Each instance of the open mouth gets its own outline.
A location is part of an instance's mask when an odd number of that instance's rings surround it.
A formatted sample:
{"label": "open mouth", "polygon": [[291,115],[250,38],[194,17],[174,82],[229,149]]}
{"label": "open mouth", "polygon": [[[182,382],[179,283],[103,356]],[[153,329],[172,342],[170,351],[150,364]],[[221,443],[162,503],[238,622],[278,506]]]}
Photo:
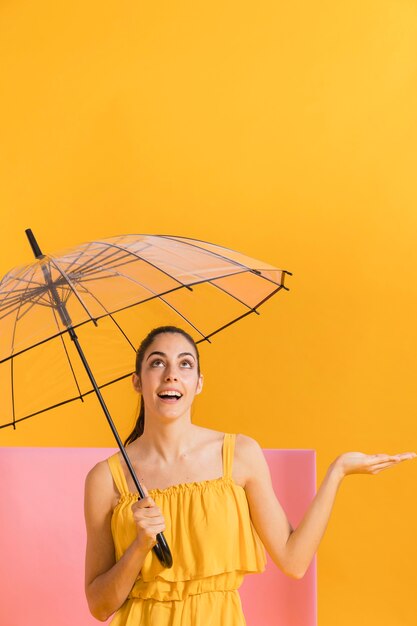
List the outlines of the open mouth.
{"label": "open mouth", "polygon": [[160,393],[159,392],[158,397],[163,400],[174,403],[181,399],[182,398],[182,394],[180,392],[176,391],[164,391]]}

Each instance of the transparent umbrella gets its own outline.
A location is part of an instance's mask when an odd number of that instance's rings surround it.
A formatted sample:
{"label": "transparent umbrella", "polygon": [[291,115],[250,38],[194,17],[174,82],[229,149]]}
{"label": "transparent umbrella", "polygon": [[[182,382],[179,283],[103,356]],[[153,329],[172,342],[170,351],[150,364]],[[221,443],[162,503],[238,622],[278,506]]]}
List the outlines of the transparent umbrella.
{"label": "transparent umbrella", "polygon": [[[11,426],[45,411],[95,393],[111,428],[141,499],[145,496],[101,393],[101,389],[131,375],[138,342],[152,327],[163,324],[181,325],[197,342],[210,341],[212,336],[251,313],[258,313],[258,308],[273,295],[283,289],[285,276],[290,273],[226,248],[194,239],[161,235],[130,234],[89,242],[58,254],[44,255],[31,231],[26,232],[36,259],[31,265],[10,270],[0,282],[0,389],[1,405],[0,428]],[[164,536],[160,533],[153,551],[165,567],[172,567],[172,557]]]}

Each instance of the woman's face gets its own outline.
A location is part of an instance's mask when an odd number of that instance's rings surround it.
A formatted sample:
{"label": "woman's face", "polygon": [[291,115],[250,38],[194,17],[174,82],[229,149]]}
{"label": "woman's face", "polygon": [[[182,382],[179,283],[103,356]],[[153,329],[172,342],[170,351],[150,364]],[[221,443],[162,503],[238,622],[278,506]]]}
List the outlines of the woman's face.
{"label": "woman's face", "polygon": [[144,401],[146,416],[156,415],[168,417],[179,417],[185,414],[189,415],[191,406],[195,396],[202,390],[202,376],[198,374],[198,366],[196,350],[192,344],[182,335],[178,333],[162,333],[157,335],[145,353],[141,368],[140,376],[133,374],[133,383],[136,390],[141,393]]}

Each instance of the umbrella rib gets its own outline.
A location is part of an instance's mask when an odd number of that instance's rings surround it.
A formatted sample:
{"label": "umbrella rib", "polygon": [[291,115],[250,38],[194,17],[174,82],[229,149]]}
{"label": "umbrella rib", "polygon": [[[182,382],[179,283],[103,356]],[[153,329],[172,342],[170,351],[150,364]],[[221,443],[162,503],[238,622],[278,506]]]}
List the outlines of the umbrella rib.
{"label": "umbrella rib", "polygon": [[161,300],[176,313],[199,334],[204,339],[198,340],[200,341],[204,340],[208,340],[208,338],[205,333],[202,332],[189,320],[174,306],[168,302],[162,297],[160,297]]}
{"label": "umbrella rib", "polygon": [[[67,272],[77,263],[82,256],[86,254],[91,246],[91,242],[86,244],[85,243],[83,249],[79,251],[79,252],[76,256],[68,266],[67,268]],[[86,260],[85,259],[85,264],[89,264],[87,263],[91,260],[88,256]],[[83,265],[79,266],[76,267],[83,269]],[[71,251],[69,251],[69,254],[71,254]]]}
{"label": "umbrella rib", "polygon": [[274,295],[280,291],[282,289],[289,291],[289,290],[286,286],[282,284],[283,285],[279,285],[274,291],[269,294],[259,302],[256,306],[254,310],[256,313],[255,309],[256,309],[262,305]]}
{"label": "umbrella rib", "polygon": [[[95,281],[103,279],[112,278],[114,274],[110,273],[117,267],[120,266],[124,267],[129,263],[133,263],[137,262],[137,258],[133,258],[128,261],[124,261],[120,260],[120,263],[116,265],[113,260],[113,264],[106,268],[106,264],[102,264],[97,266],[91,265],[90,267],[86,266],[79,268],[71,274],[71,278],[73,282],[79,284],[88,280],[92,281],[95,280]],[[108,271],[108,275],[99,275],[104,274],[104,270]],[[59,280],[56,284],[61,284]],[[62,281],[62,284],[65,284],[65,281]]]}
{"label": "umbrella rib", "polygon": [[[87,254],[94,242],[89,242],[82,245],[83,249],[79,251],[79,254],[72,261],[68,266],[66,271],[69,273],[69,271],[83,256]],[[96,262],[99,256],[103,254],[106,250],[100,250],[94,257],[88,256],[81,265],[77,266],[77,270],[83,271],[86,266],[88,270],[88,264],[92,262]],[[71,249],[67,254],[71,254]]]}
{"label": "umbrella rib", "polygon": [[[65,353],[73,378],[78,391],[81,398],[81,390],[70,358],[69,355],[64,339],[62,332],[59,336],[61,340],[61,343]],[[56,315],[56,311],[54,307],[52,307],[52,310],[55,322],[59,332],[59,325],[58,320]]]}
{"label": "umbrella rib", "polygon": [[[12,334],[11,341],[11,367],[10,371],[11,375],[11,386],[12,404],[13,426],[15,428],[16,419],[15,410],[15,404],[14,381],[14,361],[13,356],[15,336],[16,334],[17,323],[19,319],[19,314],[22,304],[21,300],[16,310],[16,315],[14,321]],[[26,284],[26,292],[29,287],[30,281]],[[33,272],[35,272],[35,268]]]}
{"label": "umbrella rib", "polygon": [[[45,412],[64,405],[74,401],[79,400],[83,401],[84,397],[85,397],[96,392],[92,389],[88,391],[83,393],[79,396],[75,396],[68,399],[55,404],[15,420],[15,424]],[[98,385],[99,389],[102,389],[113,384],[130,377],[133,373],[133,371],[126,374],[101,385]],[[0,429],[10,426],[14,425],[13,421],[9,423],[0,425]]]}
{"label": "umbrella rib", "polygon": [[[98,268],[104,267],[108,264],[115,263],[118,259],[122,260],[124,255],[120,255],[121,250],[112,251],[108,249],[104,249],[97,253],[95,258],[93,259],[89,257],[86,259],[84,263],[77,267],[76,272],[80,272],[83,274],[96,270],[97,264],[97,258],[106,252],[109,255],[104,258],[104,262],[99,265]],[[131,252],[124,251],[126,257],[131,256]],[[110,258],[116,256],[116,260],[111,261]],[[136,262],[137,258],[133,258],[130,262]],[[71,264],[74,265],[75,261]],[[126,265],[126,262],[122,263]]]}
{"label": "umbrella rib", "polygon": [[106,311],[106,315],[103,317],[107,316],[111,319],[122,334],[125,338],[134,351],[136,352],[136,348],[132,343],[118,323],[113,316],[113,314],[109,311],[107,309],[104,305],[104,304],[99,301],[95,294],[85,287],[84,283],[80,283],[80,286],[97,302],[98,302],[101,307]]}
{"label": "umbrella rib", "polygon": [[[24,288],[18,290],[14,289],[8,293],[15,296],[12,298],[8,298],[8,304],[3,306],[0,305],[0,310],[7,311],[4,315],[0,315],[0,319],[6,317],[15,311],[15,306],[19,304],[19,309],[24,300],[32,303],[30,307],[25,310],[22,316],[27,314],[34,305],[43,306],[49,308],[55,306],[50,299],[42,302],[42,298],[45,296],[50,296],[50,290],[46,283],[41,284],[30,279]],[[29,290],[29,286],[34,283],[36,287]],[[29,291],[29,295],[26,299],[25,294]],[[33,267],[33,275],[37,268]],[[20,281],[24,279],[15,279]],[[57,280],[55,284],[59,284]]]}
{"label": "umbrella rib", "polygon": [[[123,256],[130,256],[131,252],[119,246],[114,246],[115,250],[111,250],[107,245],[107,248],[103,248],[97,252],[96,252],[94,257],[86,260],[85,264],[80,266],[80,270],[84,270],[86,266],[89,270],[88,265],[89,261],[96,262],[97,258],[103,254],[107,254],[104,260],[107,261],[114,256],[123,258]],[[87,244],[90,249],[94,245],[102,245],[106,242],[104,240],[92,241]],[[122,236],[120,236],[115,239],[122,239]],[[133,262],[137,259],[133,259],[132,262]],[[124,255],[119,254],[122,252]]]}
{"label": "umbrella rib", "polygon": [[[241,315],[207,335],[206,340],[228,327],[252,313],[258,313],[255,308],[248,311]],[[281,289],[283,287],[279,286],[275,291],[270,294],[260,302],[257,306],[257,308],[260,306]],[[195,343],[199,343],[204,340],[200,340]]]}
{"label": "umbrella rib", "polygon": [[[2,299],[0,296],[0,310],[11,302],[12,303],[19,300],[21,293],[26,293],[29,285],[33,284],[33,276],[37,268],[30,265],[27,269],[26,275],[32,270],[31,279],[27,280],[27,284],[23,287],[21,289],[13,288],[9,291],[5,291]],[[10,278],[10,283],[12,280],[21,282],[25,282],[25,276],[18,278]]]}
{"label": "umbrella rib", "polygon": [[8,276],[8,275],[12,270],[8,271],[10,272],[6,272],[6,274],[4,274],[0,280],[0,294],[3,284],[6,280]]}
{"label": "umbrella rib", "polygon": [[[74,265],[75,264],[78,262],[81,257],[85,254],[86,250],[84,248],[81,250],[79,250],[79,253],[75,256],[77,257],[73,259],[71,263],[68,264],[67,268],[67,272],[69,272]],[[68,251],[68,254],[71,254],[71,251]]]}
{"label": "umbrella rib", "polygon": [[[160,295],[153,291],[147,286],[142,283],[131,277],[118,272],[119,275],[135,283],[144,288],[149,292],[153,293],[153,297],[159,298],[169,307],[173,310],[202,337],[204,338],[205,334],[202,332],[190,321],[177,309],[171,304],[164,299],[160,293]],[[102,303],[98,301],[92,293],[86,288],[84,283],[80,280],[80,287],[84,289],[93,296],[105,310],[107,315],[111,316],[110,312],[106,308]],[[127,340],[132,346],[136,352],[136,349],[131,343],[129,339],[124,335]],[[187,287],[188,289],[192,289],[186,285],[179,284],[182,286],[178,288]],[[115,320],[112,318],[113,320],[121,331],[123,335],[123,332]],[[204,280],[201,282],[210,282],[205,280]],[[134,304],[140,304],[139,302]],[[147,300],[141,301],[143,302]]]}
{"label": "umbrella rib", "polygon": [[[160,294],[155,294],[149,298],[145,299],[140,302],[135,302],[115,310],[111,313],[117,313],[150,301],[156,298],[162,299],[162,297],[170,294],[180,290],[183,287],[179,286],[165,291]],[[210,280],[214,280],[225,277],[223,276],[219,276],[212,279],[204,279],[191,283],[191,287],[209,282]],[[244,272],[247,270],[242,270],[241,272],[237,272],[233,274],[234,276]],[[106,315],[97,316],[97,320],[99,320]],[[149,288],[146,289],[150,292]],[[205,335],[201,332],[202,336]],[[273,283],[276,285],[278,283]]]}
{"label": "umbrella rib", "polygon": [[[217,252],[207,250],[203,247],[191,242],[195,242],[206,243],[209,245],[213,245],[208,242],[191,238],[183,237],[185,238],[179,238],[175,236],[167,235],[155,235],[158,237],[163,239],[174,240],[178,242],[198,249],[204,252],[218,257],[229,262],[244,268],[248,270],[257,274],[260,270],[253,269],[246,265],[230,258]],[[286,270],[282,270],[277,268],[271,267],[270,270],[277,270],[291,275],[291,273]],[[214,247],[219,247],[225,250],[228,250],[232,252],[236,252],[224,246],[216,246]]]}
{"label": "umbrella rib", "polygon": [[[234,299],[241,304],[252,311],[254,310],[253,307],[252,307],[226,289],[209,280],[208,283],[215,287],[224,293],[225,293],[230,297]],[[232,276],[238,275],[241,273],[240,272],[237,274],[233,274]],[[228,276],[226,277],[222,277],[224,278],[228,278]],[[218,280],[220,279],[215,279]]]}
{"label": "umbrella rib", "polygon": [[[27,297],[25,304],[30,303],[25,309],[21,315],[19,319],[21,319],[36,305],[45,307],[50,308],[54,306],[50,302],[48,303],[47,301],[43,302],[41,300],[43,296],[50,293],[46,291],[38,294],[36,299]],[[6,313],[0,317],[0,321],[9,315],[11,315],[15,310],[20,301],[18,300],[13,304],[14,308],[13,308]]]}
{"label": "umbrella rib", "polygon": [[[204,338],[205,334],[203,333],[193,324],[178,310],[171,304],[165,300],[162,296],[157,294],[153,292],[155,298],[159,298],[169,307],[193,328],[200,335]],[[103,307],[119,329],[125,337],[126,339],[135,351],[136,353],[136,349],[125,334],[110,312],[100,303]],[[97,298],[85,287],[84,283],[80,285],[94,298],[97,300]],[[143,285],[134,279],[131,279],[131,277],[125,277],[129,279],[143,287]],[[145,288],[152,293],[149,287]],[[140,302],[136,304],[141,304]],[[181,289],[181,287],[178,288]]]}
{"label": "umbrella rib", "polygon": [[78,300],[81,305],[84,309],[92,322],[96,325],[96,320],[90,313],[88,309],[82,300],[77,291],[71,280],[63,269],[61,269],[55,259],[51,258],[51,262],[54,266],[67,281],[70,288]]}
{"label": "umbrella rib", "polygon": [[[1,294],[3,288],[8,286],[7,285],[9,281],[10,282],[14,280],[20,280],[15,278],[15,273],[23,272],[24,271],[25,273],[29,272],[32,268],[31,264],[30,266],[24,266],[20,268],[14,268],[10,270],[4,275],[3,276],[0,281],[0,292]],[[6,297],[11,294],[9,293],[11,292],[5,292]]]}
{"label": "umbrella rib", "polygon": [[[154,298],[158,298],[162,301],[177,314],[198,333],[201,337],[205,338],[205,334],[202,332],[190,321],[173,305],[166,301],[163,297],[164,293],[159,295],[152,291],[150,288],[143,285],[138,281],[128,276],[124,276],[129,280],[132,280],[136,284],[138,284],[143,287],[148,291],[154,294],[152,299]],[[110,313],[111,312],[106,312],[113,320],[116,324],[119,329],[121,330],[119,326]],[[134,347],[126,336],[123,331],[121,331],[132,346],[136,353],[136,348]],[[91,293],[85,286],[84,284],[81,284],[82,287],[88,291],[88,293]],[[143,301],[139,303],[134,303],[137,305],[142,303],[146,301]],[[179,287],[174,290],[180,289],[183,287]],[[103,304],[102,307],[107,311]],[[91,295],[95,297],[92,293]],[[119,312],[119,310],[115,312]]]}
{"label": "umbrella rib", "polygon": [[[138,259],[149,265],[158,271],[164,274],[176,282],[182,287],[189,289],[191,288],[179,280],[154,264],[150,261],[134,252],[130,251],[129,252]],[[106,245],[110,247],[114,247],[121,250],[126,250],[123,248],[115,244],[104,241],[94,243],[100,243]]]}
{"label": "umbrella rib", "polygon": [[[123,273],[119,271],[118,272],[114,272],[114,274],[103,278],[108,278],[121,277],[139,286],[147,291],[154,295],[151,297],[158,297],[158,294],[145,284],[134,278]],[[80,280],[79,285],[91,293],[85,286],[85,282],[88,282],[92,280],[98,280],[93,278],[86,281]],[[101,303],[101,302],[97,300],[102,307],[107,310]],[[178,289],[182,288],[182,284],[181,286],[174,288]]]}
{"label": "umbrella rib", "polygon": [[[107,263],[103,263],[97,266],[92,264],[89,266],[86,265],[80,269],[82,270],[73,272],[78,276],[79,274],[81,277],[88,276],[93,276],[101,273],[105,270],[109,272],[120,266],[124,267],[125,266],[131,263],[135,263],[139,260],[136,258],[131,258],[127,260],[123,260],[122,256],[112,261]],[[126,255],[127,257],[132,255]]]}
{"label": "umbrella rib", "polygon": [[[44,289],[45,287],[45,283],[39,282],[33,279],[33,277],[37,269],[37,265],[31,265],[24,269],[26,269],[25,273],[20,276],[9,276],[9,283],[12,283],[14,281],[20,283],[26,283],[33,286],[34,284],[37,288]],[[19,294],[24,293],[27,289],[27,285],[23,286],[25,287],[19,288],[14,287],[9,291],[4,291],[4,297],[0,299],[0,309],[3,301],[12,300],[17,298]],[[31,270],[33,270],[30,279],[25,278],[29,274]],[[8,287],[7,283],[5,283],[4,287]],[[11,295],[14,298],[10,298]],[[0,292],[1,295],[1,289]]]}
{"label": "umbrella rib", "polygon": [[[91,269],[95,269],[97,265],[97,261],[98,257],[106,253],[108,254],[104,259],[104,264],[98,267],[102,267],[106,265],[106,262],[111,263],[115,261],[110,261],[111,257],[117,256],[116,257],[116,262],[119,258],[123,259],[124,255],[125,257],[134,256],[131,252],[121,247],[113,246],[115,250],[109,249],[109,244],[107,244],[108,247],[98,251],[94,257],[94,258],[88,256],[84,263],[77,267],[77,271],[81,271],[82,273],[90,271]],[[90,247],[94,244],[99,244],[101,245],[105,242],[101,241],[92,241],[94,242],[89,242],[88,246]],[[130,261],[134,263],[137,259],[137,256]],[[71,264],[74,265],[75,261]]]}
{"label": "umbrella rib", "polygon": [[[188,241],[184,241],[181,239],[188,239],[192,241],[200,241],[195,239],[187,238],[182,238],[180,239],[174,236],[162,235],[155,235],[163,239],[171,240],[175,240],[179,243],[183,243],[190,246],[202,251],[210,255],[216,256],[222,259],[239,267],[243,268],[247,271],[253,273],[263,279],[275,285],[279,284],[278,283],[267,277],[262,274],[262,270],[255,269],[245,265],[218,253],[207,250],[204,248]],[[288,271],[277,268],[271,267],[268,271],[278,271],[285,274],[292,275],[292,273]],[[223,246],[218,246],[226,250],[231,250]],[[203,243],[207,243],[210,245],[214,245],[207,242],[201,241]],[[286,291],[288,289],[285,287]],[[233,250],[230,251],[234,252]]]}
{"label": "umbrella rib", "polygon": [[[252,308],[239,298],[213,282],[217,280],[224,279],[246,273],[254,273],[259,278],[271,283],[275,286],[281,286],[287,289],[285,286],[263,276],[259,275],[257,270],[253,270],[245,266],[240,266],[243,268],[238,271],[233,271],[232,273],[220,275],[213,278],[203,278],[190,284],[189,286],[185,285],[191,291],[193,286],[205,283],[209,283],[228,294],[231,297],[235,299],[245,306],[250,308]],[[155,294],[158,298],[158,293],[152,291],[148,286],[140,282],[136,279],[121,272],[115,272],[115,274],[97,278],[80,279],[79,285],[85,287],[86,282],[104,279],[112,278],[116,276],[122,277],[135,283],[150,292]],[[134,303],[132,306],[136,305],[138,303]],[[120,309],[115,312],[117,312],[124,309]],[[99,315],[96,319],[100,319]],[[165,292],[169,293],[170,291]]]}
{"label": "umbrella rib", "polygon": [[[138,280],[137,279],[119,272],[115,272],[114,274],[106,277],[107,278],[121,277],[135,284],[142,288],[147,292],[151,294],[151,298],[146,298],[140,302],[136,302],[132,305],[128,305],[128,307],[123,307],[114,311],[110,312],[102,302],[85,286],[85,282],[89,282],[89,280],[96,280],[94,279],[90,279],[86,281],[82,280],[81,279],[79,283],[80,289],[84,289],[90,296],[94,298],[99,305],[104,309],[106,313],[102,315],[96,317],[96,320],[101,319],[101,318],[129,307],[130,306],[134,306],[142,303],[154,298],[161,297],[158,293],[154,291],[148,286]],[[182,285],[178,287],[174,288],[174,290],[182,289]],[[171,289],[169,291],[165,293],[170,293]]]}
{"label": "umbrella rib", "polygon": [[107,314],[125,338],[129,345],[130,345],[136,354],[137,350],[137,349],[130,340],[129,338],[111,313]]}
{"label": "umbrella rib", "polygon": [[[17,323],[19,319],[19,314],[23,303],[22,300],[20,300],[16,310],[16,315],[14,321],[12,334],[11,341],[11,352],[13,355],[15,337],[16,333]],[[30,282],[28,282],[26,286],[26,290],[23,295],[26,293],[29,287]],[[36,268],[35,268],[33,272],[34,273]]]}
{"label": "umbrella rib", "polygon": [[[131,251],[126,250],[114,244],[109,244],[106,242],[99,241],[90,243],[98,243],[107,245],[107,246],[116,248],[112,255],[123,253],[127,257],[135,257],[128,261],[124,261],[121,259],[116,259],[119,265],[125,266],[127,262],[132,263],[139,260],[150,265],[155,269],[168,276],[172,280],[173,280],[182,287],[189,289],[188,285],[183,283],[171,275],[144,258]],[[131,277],[119,272],[118,275],[122,276],[125,278],[134,282],[152,293],[155,293],[146,285],[136,280]],[[87,269],[90,275],[97,271],[95,267],[91,266],[92,267]],[[118,266],[114,264],[107,268],[107,271],[111,271]],[[85,281],[78,279],[78,285]],[[107,278],[111,278],[113,276],[109,275]],[[98,280],[93,278],[92,278],[89,280]],[[68,276],[66,280],[70,280]],[[85,273],[85,269],[83,273]]]}
{"label": "umbrella rib", "polygon": [[[0,315],[0,319],[3,319],[11,314],[20,308],[23,303],[21,299],[15,298],[14,300],[9,302],[8,306],[1,309],[3,311],[3,315]],[[33,305],[38,304],[46,306],[51,306],[46,304],[40,303],[32,298],[33,296],[27,298],[25,304],[28,302],[32,302]],[[40,294],[36,294],[38,299],[41,298],[45,294],[41,293]]]}

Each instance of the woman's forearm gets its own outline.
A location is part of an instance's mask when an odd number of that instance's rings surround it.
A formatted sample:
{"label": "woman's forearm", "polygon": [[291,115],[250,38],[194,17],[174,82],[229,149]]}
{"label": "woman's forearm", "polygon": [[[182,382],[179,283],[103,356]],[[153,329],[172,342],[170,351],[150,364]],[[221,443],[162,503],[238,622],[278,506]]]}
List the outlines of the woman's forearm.
{"label": "woman's forearm", "polygon": [[87,598],[90,611],[95,618],[99,620],[104,621],[118,609],[126,599],[134,584],[142,567],[150,548],[144,548],[135,540],[111,569],[99,575],[87,586],[86,591]]}
{"label": "woman's forearm", "polygon": [[318,548],[327,526],[338,489],[343,479],[343,474],[335,461],[329,468],[321,485],[302,520],[298,526],[290,535],[286,544],[286,570],[294,575],[295,578],[302,578],[307,570]]}

